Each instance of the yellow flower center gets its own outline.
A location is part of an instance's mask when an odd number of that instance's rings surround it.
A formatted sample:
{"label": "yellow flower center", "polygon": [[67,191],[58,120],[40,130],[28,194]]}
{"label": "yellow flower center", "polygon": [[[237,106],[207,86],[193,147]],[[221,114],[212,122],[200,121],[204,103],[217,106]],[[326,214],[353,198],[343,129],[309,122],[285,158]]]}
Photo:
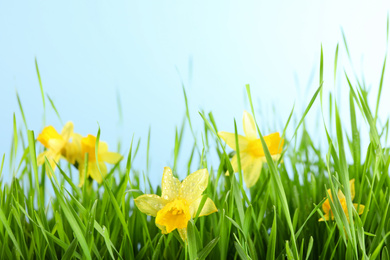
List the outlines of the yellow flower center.
{"label": "yellow flower center", "polygon": [[175,199],[175,200],[166,204],[164,208],[157,212],[156,223],[160,225],[165,226],[168,234],[177,228],[179,229],[186,228],[188,222],[191,218],[188,202],[184,199]]}

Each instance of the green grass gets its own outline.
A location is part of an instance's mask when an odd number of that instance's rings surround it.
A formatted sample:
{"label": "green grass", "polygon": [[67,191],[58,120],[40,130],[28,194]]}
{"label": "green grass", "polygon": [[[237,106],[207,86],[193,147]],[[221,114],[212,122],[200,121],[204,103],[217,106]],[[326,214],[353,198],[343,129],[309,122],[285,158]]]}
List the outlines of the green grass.
{"label": "green grass", "polygon": [[[1,156],[0,181],[0,259],[276,259],[390,259],[388,247],[390,242],[390,179],[389,175],[390,149],[386,147],[389,128],[388,119],[382,124],[378,119],[378,110],[385,72],[386,58],[383,66],[375,107],[371,108],[368,103],[366,87],[354,76],[357,83],[353,85],[349,75],[345,74],[347,84],[341,87],[349,89],[349,101],[350,121],[340,118],[339,105],[332,95],[323,90],[323,52],[321,48],[319,79],[317,88],[302,114],[295,112],[293,108],[282,132],[285,142],[282,158],[277,162],[273,161],[269,152],[265,149],[268,164],[264,166],[258,182],[250,189],[244,188],[242,173],[225,176],[226,171],[232,172],[230,161],[231,151],[217,135],[217,120],[212,113],[199,112],[205,125],[195,127],[204,129],[199,140],[196,135],[191,121],[186,92],[183,86],[186,108],[184,121],[176,130],[173,157],[170,165],[176,175],[179,161],[187,162],[188,174],[194,171],[194,162],[200,161],[199,168],[207,167],[211,177],[205,194],[214,201],[219,211],[208,216],[193,219],[188,224],[188,243],[183,242],[176,231],[163,236],[155,225],[154,219],[140,212],[134,204],[134,198],[144,193],[161,194],[161,186],[153,187],[148,176],[162,176],[162,171],[150,173],[149,160],[150,128],[148,133],[146,163],[145,169],[134,169],[133,163],[141,143],[132,141],[124,163],[116,165],[102,184],[97,187],[85,184],[81,189],[71,179],[79,172],[70,166],[56,169],[51,179],[46,176],[45,167],[37,167],[36,155],[42,146],[36,143],[37,134],[28,129],[21,101],[17,96],[25,128],[17,128],[15,115],[13,141],[9,156],[13,177],[11,183],[3,183],[2,178],[6,155]],[[323,127],[328,147],[320,148],[316,141],[320,137],[311,135],[306,127],[305,117],[313,107],[321,107]],[[331,194],[335,199],[340,188],[345,194],[349,214],[347,218],[338,199],[330,204],[336,220],[324,222],[317,221],[324,215],[321,206],[327,196],[326,189],[331,189]],[[180,156],[185,125],[189,125],[193,141],[192,152],[188,159]],[[349,180],[355,178],[356,197],[352,202],[349,187]],[[247,85],[249,105],[255,118],[257,110]],[[339,48],[337,44],[334,61],[334,82],[336,82]],[[358,217],[352,203],[365,205],[365,212]],[[212,153],[218,154],[219,161],[218,165],[209,165],[208,160]],[[45,99],[37,62],[36,67],[44,107]],[[264,147],[263,131],[264,126],[258,126],[258,132]],[[324,99],[329,94],[329,111],[325,111]],[[369,138],[370,142],[367,148],[362,145],[362,138]],[[358,122],[365,124],[369,130],[364,133]],[[48,95],[52,108],[59,117],[56,107]],[[54,196],[47,195],[49,186],[53,190]],[[344,36],[344,41],[349,58],[347,43]],[[297,123],[293,123],[292,117],[298,118]],[[236,135],[238,125],[234,122]],[[283,162],[289,162],[290,168]]]}

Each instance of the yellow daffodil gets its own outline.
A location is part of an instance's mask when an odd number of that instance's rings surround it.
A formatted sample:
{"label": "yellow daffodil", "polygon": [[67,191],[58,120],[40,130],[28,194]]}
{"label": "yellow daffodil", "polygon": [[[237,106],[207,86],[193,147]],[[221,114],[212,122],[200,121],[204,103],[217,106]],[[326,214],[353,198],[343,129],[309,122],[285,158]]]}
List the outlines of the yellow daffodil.
{"label": "yellow daffodil", "polygon": [[[176,229],[177,229],[184,242],[187,238],[187,227],[188,221],[196,215],[202,196],[203,191],[207,188],[209,175],[207,169],[201,169],[189,175],[181,182],[173,176],[171,169],[169,167],[165,167],[164,169],[161,188],[162,188],[162,192],[161,197],[154,194],[141,195],[134,200],[139,210],[144,213],[151,216],[156,217],[155,223],[160,230],[165,234],[169,233]],[[204,216],[218,211],[213,201],[208,197],[199,215],[200,216]]]}
{"label": "yellow daffodil", "polygon": [[[103,178],[107,173],[107,168],[105,162],[112,164],[118,163],[122,158],[120,154],[113,152],[109,152],[107,143],[99,141],[98,150],[98,161],[96,161],[95,149],[96,141],[96,137],[92,135],[88,135],[87,137],[81,138],[79,136],[75,136],[75,140],[80,140],[80,146],[81,152],[78,158],[73,158],[78,162],[78,166],[80,175],[80,187],[84,184],[85,168],[84,170],[85,158],[86,158],[85,154],[88,153],[88,166],[87,177],[91,176],[90,177],[100,183],[102,182]],[[78,148],[73,147],[74,151]],[[98,167],[100,168],[100,173],[98,168]]]}
{"label": "yellow daffodil", "polygon": [[48,126],[44,128],[42,132],[38,135],[37,140],[45,146],[48,149],[38,155],[37,160],[38,165],[42,165],[45,161],[45,156],[48,160],[53,170],[56,168],[56,165],[61,157],[65,155],[65,152],[69,144],[68,140],[72,137],[73,131],[73,122],[68,122],[63,128],[60,135],[53,126]]}
{"label": "yellow daffodil", "polygon": [[[326,221],[330,219],[334,220],[334,216],[330,205],[329,199],[328,199],[322,204],[322,208],[325,214],[324,213],[324,218],[319,219],[319,221]],[[345,195],[341,192],[343,191],[339,190],[337,195],[343,210],[347,218],[347,219],[349,223],[349,217],[346,200]],[[355,196],[355,187],[354,182],[355,184],[355,179],[350,180],[351,199],[353,200]],[[363,214],[365,206],[354,203],[353,205],[357,211],[359,215]],[[332,197],[331,190],[329,189],[328,188],[327,192],[333,203],[333,201],[334,201]]]}
{"label": "yellow daffodil", "polygon": [[[251,114],[244,110],[243,121],[243,125],[245,136],[238,135],[238,140],[240,156],[241,166],[245,183],[248,188],[252,187],[257,181],[260,175],[262,164],[267,161],[260,138],[258,138],[255,122]],[[279,159],[283,147],[284,141],[280,136],[278,132],[263,137],[267,145],[268,149],[274,160]],[[218,134],[226,143],[229,146],[236,151],[236,145],[235,134],[233,133],[219,131]],[[237,154],[232,157],[231,162],[234,172],[238,172]]]}

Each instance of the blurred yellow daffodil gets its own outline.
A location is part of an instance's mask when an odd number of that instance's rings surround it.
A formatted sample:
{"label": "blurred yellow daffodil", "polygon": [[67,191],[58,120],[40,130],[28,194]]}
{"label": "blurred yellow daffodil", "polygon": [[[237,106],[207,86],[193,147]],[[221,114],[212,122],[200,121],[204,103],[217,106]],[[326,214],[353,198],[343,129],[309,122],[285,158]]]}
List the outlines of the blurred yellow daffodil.
{"label": "blurred yellow daffodil", "polygon": [[[38,155],[37,160],[38,165],[42,165],[45,161],[45,156],[49,162],[52,169],[54,170],[61,156],[65,156],[66,150],[69,144],[69,140],[73,134],[73,123],[71,122],[66,123],[61,132],[60,135],[53,126],[49,126],[45,127],[39,135],[38,134],[37,140],[45,146],[48,149]],[[51,171],[46,171],[49,173]]]}
{"label": "blurred yellow daffodil", "polygon": [[[203,196],[202,195],[203,191],[207,188],[209,176],[207,169],[201,169],[189,175],[181,182],[173,176],[171,169],[165,166],[162,181],[162,192],[161,197],[154,194],[148,194],[137,197],[134,201],[140,211],[156,218],[155,222],[158,228],[165,234],[169,233],[176,229],[177,229],[184,242],[187,238],[187,227],[188,221],[196,215],[198,208]],[[218,211],[213,201],[208,197],[199,215],[200,216],[208,215]]]}
{"label": "blurred yellow daffodil", "polygon": [[[334,220],[334,216],[330,205],[329,199],[328,199],[322,204],[322,208],[325,214],[324,213],[324,218],[320,218],[319,221],[326,221],[330,219]],[[349,223],[349,217],[346,200],[345,196],[340,189],[338,192],[337,196],[339,200],[343,210],[347,218],[347,219]],[[350,180],[351,199],[353,200],[355,196],[355,179]],[[354,208],[356,209],[359,215],[363,214],[365,206],[363,205],[359,205],[355,203],[353,203]],[[328,188],[327,192],[333,203],[333,201],[334,201],[332,197],[331,190],[329,189]]]}
{"label": "blurred yellow daffodil", "polygon": [[[256,183],[259,178],[263,163],[266,162],[266,158],[260,138],[258,138],[255,122],[251,114],[244,110],[243,121],[243,125],[245,136],[238,135],[238,140],[240,156],[241,166],[245,183],[248,188],[252,187]],[[266,143],[273,160],[278,160],[283,149],[284,139],[281,138],[278,132],[263,137]],[[236,145],[235,134],[221,131],[217,133],[233,150],[237,151]],[[234,172],[238,172],[237,154],[232,157],[231,162]]]}
{"label": "blurred yellow daffodil", "polygon": [[[88,164],[87,177],[91,176],[90,177],[95,180],[100,184],[107,173],[107,168],[105,162],[112,164],[118,163],[122,158],[120,154],[113,152],[109,152],[107,143],[99,141],[98,148],[98,161],[96,161],[95,149],[96,141],[96,137],[92,135],[87,135],[89,136],[83,138],[79,135],[75,135],[74,140],[76,141],[72,149],[74,152],[73,156],[76,154],[77,149],[77,145],[80,145],[81,153],[78,155],[79,157],[71,157],[78,162],[78,166],[80,175],[80,182],[79,187],[83,186],[84,182],[85,172],[84,166],[86,157],[86,153],[88,153]],[[78,139],[80,143],[78,144]]]}

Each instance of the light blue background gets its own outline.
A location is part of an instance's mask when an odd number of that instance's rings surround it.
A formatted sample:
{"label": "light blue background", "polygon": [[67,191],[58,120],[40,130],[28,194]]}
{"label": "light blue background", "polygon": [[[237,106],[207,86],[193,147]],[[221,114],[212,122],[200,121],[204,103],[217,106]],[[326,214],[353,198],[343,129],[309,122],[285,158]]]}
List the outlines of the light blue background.
{"label": "light blue background", "polygon": [[[64,122],[73,120],[76,131],[83,135],[96,134],[99,124],[102,132],[101,139],[107,142],[112,150],[116,150],[118,139],[123,143],[121,151],[126,157],[133,133],[136,140],[141,137],[141,148],[134,166],[144,172],[148,128],[151,127],[151,174],[158,184],[164,166],[172,166],[175,127],[181,124],[185,111],[182,82],[186,87],[191,115],[195,131],[200,138],[204,123],[198,114],[199,110],[212,111],[220,130],[234,131],[233,118],[238,122],[238,131],[242,132],[242,112],[249,109],[244,85],[250,83],[258,115],[258,122],[265,133],[282,130],[294,103],[296,107],[294,117],[299,118],[318,85],[318,74],[321,42],[324,49],[325,75],[324,91],[336,93],[344,117],[348,119],[347,93],[348,89],[343,76],[345,70],[351,75],[364,73],[367,85],[371,86],[370,103],[374,106],[386,49],[386,21],[390,5],[389,1],[151,1],[71,1],[64,3],[46,1],[1,1],[0,9],[0,155],[6,154],[6,166],[2,177],[9,181],[12,174],[8,166],[13,127],[13,112],[16,116],[18,129],[24,128],[15,93],[19,93],[27,119],[28,128],[34,130],[36,137],[43,127],[43,106],[33,58],[38,60],[44,90],[53,100]],[[316,131],[320,141],[323,137],[318,100],[308,116],[309,127]],[[389,73],[386,72],[379,118],[385,120],[389,115]],[[60,130],[62,126],[46,97],[46,122]],[[187,126],[181,158],[187,161],[192,147],[192,138]],[[333,61],[336,44],[340,42],[338,80],[335,88],[333,82]],[[341,26],[345,31],[354,66],[350,67],[342,40]],[[117,101],[118,93],[123,107],[123,125],[119,120]],[[185,169],[184,163],[179,170],[179,175],[183,176]]]}

